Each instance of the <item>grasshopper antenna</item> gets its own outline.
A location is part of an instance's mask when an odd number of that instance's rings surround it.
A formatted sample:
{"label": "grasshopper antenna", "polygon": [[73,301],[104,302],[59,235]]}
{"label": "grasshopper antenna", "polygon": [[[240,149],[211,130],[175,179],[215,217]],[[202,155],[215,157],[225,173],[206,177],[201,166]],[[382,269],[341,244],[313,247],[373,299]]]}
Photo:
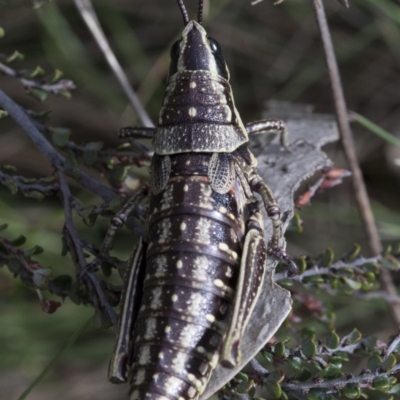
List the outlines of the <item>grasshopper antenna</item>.
{"label": "grasshopper antenna", "polygon": [[178,4],[181,11],[181,12],[184,22],[185,27],[187,25],[189,21],[189,17],[187,11],[183,2],[183,0],[178,0]]}
{"label": "grasshopper antenna", "polygon": [[204,0],[199,0],[198,11],[198,23],[201,24],[202,24],[203,18],[203,12]]}

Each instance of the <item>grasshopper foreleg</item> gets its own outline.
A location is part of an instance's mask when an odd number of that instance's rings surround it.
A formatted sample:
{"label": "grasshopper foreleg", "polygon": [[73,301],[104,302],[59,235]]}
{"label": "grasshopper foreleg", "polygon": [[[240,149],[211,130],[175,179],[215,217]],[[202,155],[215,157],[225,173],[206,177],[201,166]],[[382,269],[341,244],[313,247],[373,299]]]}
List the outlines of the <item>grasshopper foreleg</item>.
{"label": "grasshopper foreleg", "polygon": [[282,146],[288,151],[289,146],[288,137],[288,132],[286,124],[283,120],[275,119],[264,119],[266,120],[261,120],[246,124],[245,127],[248,134],[272,133],[280,135],[280,141]]}
{"label": "grasshopper foreleg", "polygon": [[117,134],[119,139],[153,139],[153,137],[155,133],[155,128],[139,127],[124,127],[120,129],[119,129]]}
{"label": "grasshopper foreleg", "polygon": [[250,183],[252,190],[259,194],[262,198],[267,215],[272,221],[273,232],[269,244],[268,252],[276,257],[278,260],[283,261],[288,268],[288,271],[291,276],[297,274],[297,266],[289,256],[285,252],[281,246],[280,243],[282,236],[282,231],[281,210],[271,190],[258,174],[254,174],[251,178]]}

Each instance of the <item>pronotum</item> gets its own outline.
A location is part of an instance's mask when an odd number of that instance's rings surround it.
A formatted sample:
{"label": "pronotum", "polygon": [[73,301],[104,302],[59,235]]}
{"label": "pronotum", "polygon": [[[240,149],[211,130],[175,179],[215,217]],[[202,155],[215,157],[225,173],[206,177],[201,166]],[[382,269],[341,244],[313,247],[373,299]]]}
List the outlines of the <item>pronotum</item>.
{"label": "pronotum", "polygon": [[[266,132],[280,133],[282,145],[287,148],[286,125],[280,120],[263,120],[244,125],[235,107],[227,68],[217,41],[208,36],[202,25],[203,0],[199,0],[197,21],[190,20],[182,0],[177,0],[185,25],[181,39],[172,46],[168,81],[157,127],[121,129],[120,138],[151,137],[154,147],[150,183],[137,194],[112,221],[111,231],[122,225],[135,205],[144,200],[149,204],[145,232],[131,256],[125,279],[116,344],[109,368],[109,379],[115,383],[130,381],[129,400],[196,400],[203,392],[214,368],[219,364],[232,369],[240,360],[240,342],[260,292],[268,254],[285,262],[292,274],[296,267],[280,246],[281,238],[281,211],[271,191],[256,171],[257,161],[248,148],[249,135]],[[265,208],[273,227],[273,233],[267,246],[264,241],[261,205]],[[256,197],[256,193],[261,197],[262,205]]]}

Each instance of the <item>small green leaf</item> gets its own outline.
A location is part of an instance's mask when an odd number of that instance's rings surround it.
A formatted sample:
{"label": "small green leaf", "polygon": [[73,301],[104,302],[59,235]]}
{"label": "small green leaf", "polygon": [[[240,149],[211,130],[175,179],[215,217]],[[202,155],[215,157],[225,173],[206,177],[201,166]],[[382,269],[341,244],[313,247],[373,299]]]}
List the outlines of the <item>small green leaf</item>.
{"label": "small green leaf", "polygon": [[45,71],[43,69],[41,66],[36,66],[36,68],[28,74],[28,77],[31,78],[35,78],[39,76],[43,76]]}
{"label": "small green leaf", "polygon": [[373,388],[385,391],[389,390],[391,386],[390,382],[387,376],[378,376],[373,379],[372,386]]}
{"label": "small green leaf", "polygon": [[45,91],[41,89],[35,88],[31,88],[28,90],[28,94],[29,94],[37,100],[42,102],[45,101],[48,95],[49,94]]}
{"label": "small green leaf", "polygon": [[261,354],[264,358],[264,359],[270,363],[273,361],[273,355],[270,353],[264,350],[260,352],[262,353]]}
{"label": "small green leaf", "polygon": [[279,358],[280,358],[284,357],[285,353],[285,347],[284,343],[280,342],[279,341],[276,345],[275,343],[274,351],[274,355]]}
{"label": "small green leaf", "polygon": [[25,196],[30,198],[34,198],[36,200],[40,201],[44,199],[45,197],[45,195],[44,194],[40,192],[35,190],[30,190],[32,191],[26,192]]}
{"label": "small green leaf", "polygon": [[343,260],[347,262],[350,262],[356,259],[359,255],[361,250],[361,246],[357,243],[353,243],[353,248],[347,253],[343,256]]}
{"label": "small green leaf", "polygon": [[378,355],[376,354],[372,356],[368,359],[368,361],[367,365],[369,369],[374,370],[382,363],[382,358]]}
{"label": "small green leaf", "polygon": [[38,255],[43,253],[44,251],[44,250],[41,246],[37,246],[37,245],[32,248],[33,249],[25,250],[24,249],[24,253],[25,257],[30,257],[34,255]]}
{"label": "small green leaf", "polygon": [[9,113],[8,115],[8,112],[2,109],[0,109],[0,119],[2,119],[8,117]]}
{"label": "small green leaf", "polygon": [[104,143],[102,142],[90,142],[85,145],[85,149],[92,151],[97,151],[101,150],[104,146]]}
{"label": "small green leaf", "polygon": [[52,132],[52,141],[56,146],[60,147],[64,147],[68,144],[71,132],[70,130],[62,129],[57,129]]}
{"label": "small green leaf", "polygon": [[236,391],[239,393],[246,393],[253,387],[254,383],[253,381],[245,382],[247,381],[241,381],[237,387],[236,386]]}
{"label": "small green leaf", "polygon": [[361,340],[362,336],[362,335],[357,329],[353,329],[353,330],[350,334],[345,337],[345,342],[349,344],[353,344],[358,342]]}
{"label": "small green leaf", "polygon": [[380,265],[379,265],[375,263],[366,263],[368,264],[364,264],[363,269],[369,272],[371,272],[376,275],[378,275],[380,271]]}
{"label": "small green leaf", "polygon": [[67,275],[60,275],[52,279],[49,283],[49,287],[50,291],[57,290],[57,292],[63,292],[67,293],[70,291],[71,287],[73,281],[71,276]]}
{"label": "small green leaf", "polygon": [[64,74],[61,70],[57,69],[56,68],[51,79],[51,83],[55,83],[60,80],[63,76]]}
{"label": "small green leaf", "polygon": [[384,362],[383,360],[382,366],[381,366],[383,370],[387,371],[393,368],[396,364],[397,360],[394,354],[390,354],[385,360]]}
{"label": "small green leaf", "polygon": [[72,95],[70,91],[66,90],[59,90],[57,93],[58,95],[63,97],[67,99],[71,99],[72,97]]}
{"label": "small green leaf", "polygon": [[351,294],[355,291],[360,290],[362,285],[361,282],[351,279],[347,278],[343,278],[344,280],[344,282],[343,289],[346,293]]}
{"label": "small green leaf", "polygon": [[352,399],[356,399],[360,398],[361,394],[361,391],[357,384],[353,383],[349,384],[348,384],[343,388],[341,393],[347,398]]}
{"label": "small green leaf", "polygon": [[322,373],[322,375],[324,378],[329,380],[338,378],[342,376],[341,368],[336,364],[328,364],[324,369]]}
{"label": "small green leaf", "polygon": [[309,393],[307,394],[306,399],[309,400],[327,400],[327,395],[325,391],[320,389],[311,389]]}
{"label": "small green leaf", "polygon": [[296,264],[297,266],[299,271],[299,275],[301,275],[307,268],[307,264],[306,260],[304,256],[302,256],[296,260]]}
{"label": "small green leaf", "polygon": [[265,386],[265,388],[270,396],[274,399],[280,399],[282,394],[282,390],[280,384],[276,383],[267,383]]}
{"label": "small green leaf", "polygon": [[305,357],[309,358],[313,358],[316,355],[317,351],[317,343],[315,337],[315,335],[311,335],[309,338],[304,341],[301,347],[301,350],[305,356]]}
{"label": "small green leaf", "polygon": [[335,355],[330,358],[330,362],[336,364],[340,365],[345,362],[348,362],[349,360],[348,354],[344,352],[339,352],[339,351],[335,353]]}
{"label": "small green leaf", "polygon": [[326,267],[330,266],[333,263],[334,259],[334,253],[332,249],[328,248],[322,255],[320,261],[321,268],[322,267]]}
{"label": "small green leaf", "polygon": [[18,247],[22,245],[26,242],[26,237],[22,235],[21,235],[16,238],[10,241],[10,243],[14,246]]}
{"label": "small green leaf", "polygon": [[301,374],[296,375],[295,379],[302,382],[309,380],[312,376],[312,375],[311,371],[307,368],[303,368],[300,373]]}
{"label": "small green leaf", "polygon": [[300,357],[294,357],[292,358],[287,358],[286,361],[291,367],[297,371],[301,371],[303,362],[302,361]]}
{"label": "small green leaf", "polygon": [[331,331],[325,341],[326,346],[331,349],[335,349],[339,346],[340,342],[340,338],[339,337],[335,331]]}
{"label": "small green leaf", "polygon": [[98,159],[97,152],[95,151],[84,150],[82,154],[82,157],[85,164],[89,166],[94,165],[95,163]]}
{"label": "small green leaf", "polygon": [[16,61],[20,61],[24,59],[24,55],[18,51],[16,49],[13,54],[6,59],[6,62],[9,63]]}
{"label": "small green leaf", "polygon": [[109,176],[111,181],[116,182],[121,182],[124,180],[127,175],[127,170],[128,170],[127,166],[125,166],[121,164],[116,164],[118,165],[115,165],[111,172]]}
{"label": "small green leaf", "polygon": [[13,195],[17,193],[18,193],[18,187],[14,180],[10,177],[5,177],[5,178],[2,183],[8,188]]}
{"label": "small green leaf", "polygon": [[2,165],[1,168],[4,172],[11,173],[15,173],[17,170],[15,166],[6,164],[4,165]]}
{"label": "small green leaf", "polygon": [[268,382],[281,383],[285,377],[285,375],[283,371],[279,370],[274,370],[276,371],[272,371],[268,376],[267,380]]}
{"label": "small green leaf", "polygon": [[240,372],[236,374],[235,378],[239,380],[247,382],[248,380],[249,382],[249,378],[248,375],[242,372]]}

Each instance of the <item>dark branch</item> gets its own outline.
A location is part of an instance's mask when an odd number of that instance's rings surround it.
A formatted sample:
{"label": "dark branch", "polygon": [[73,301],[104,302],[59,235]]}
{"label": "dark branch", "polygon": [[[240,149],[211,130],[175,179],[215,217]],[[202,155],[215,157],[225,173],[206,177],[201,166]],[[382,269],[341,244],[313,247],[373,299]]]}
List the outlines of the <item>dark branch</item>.
{"label": "dark branch", "polygon": [[107,201],[110,200],[118,194],[111,189],[105,186],[84,172],[77,168],[68,171],[65,167],[65,158],[57,152],[41,133],[40,133],[31,120],[18,104],[17,104],[2,91],[0,89],[0,107],[6,110],[9,114],[25,132],[37,148],[49,161],[53,167],[63,170],[68,175],[82,186]]}

